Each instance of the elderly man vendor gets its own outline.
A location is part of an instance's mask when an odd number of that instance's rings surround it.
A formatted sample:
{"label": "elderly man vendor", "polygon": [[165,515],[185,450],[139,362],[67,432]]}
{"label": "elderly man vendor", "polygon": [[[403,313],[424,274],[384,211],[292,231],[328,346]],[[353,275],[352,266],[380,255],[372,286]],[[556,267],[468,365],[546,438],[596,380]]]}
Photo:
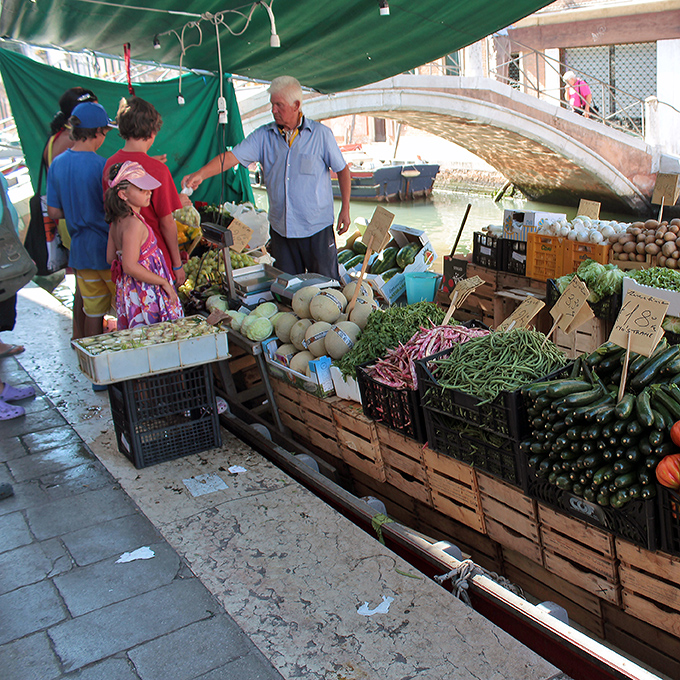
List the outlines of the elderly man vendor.
{"label": "elderly man vendor", "polygon": [[218,155],[199,170],[183,178],[182,185],[194,189],[204,180],[239,164],[246,166],[257,161],[262,165],[269,201],[269,220],[271,228],[271,253],[279,269],[291,274],[315,272],[335,279],[339,278],[334,232],[334,212],[330,170],[337,172],[342,204],[337,223],[338,235],[346,232],[349,227],[350,172],[331,130],[325,126],[304,116],[302,112],[302,90],[298,80],[287,75],[272,80],[269,90],[274,122],[261,126],[231,150]]}

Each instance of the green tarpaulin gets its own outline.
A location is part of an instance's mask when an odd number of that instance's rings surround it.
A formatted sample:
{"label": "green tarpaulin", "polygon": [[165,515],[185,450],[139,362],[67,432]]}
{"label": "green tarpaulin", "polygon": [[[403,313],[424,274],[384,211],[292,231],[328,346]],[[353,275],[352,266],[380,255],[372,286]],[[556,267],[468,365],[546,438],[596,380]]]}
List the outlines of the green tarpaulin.
{"label": "green tarpaulin", "polygon": [[[182,93],[185,99],[184,106],[177,105],[178,84],[176,80],[134,86],[135,94],[153,104],[163,117],[163,126],[149,154],[154,155],[167,154],[167,164],[178,187],[183,175],[199,168],[226,146],[231,147],[243,139],[243,130],[232,83],[224,76],[223,88],[229,112],[228,125],[218,127],[216,103],[219,95],[219,81],[217,77],[190,74],[182,78]],[[127,85],[83,77],[42,64],[8,50],[0,49],[0,71],[8,96],[34,187],[36,187],[42,152],[49,134],[49,124],[58,108],[58,98],[69,88],[79,86],[93,90],[111,118],[115,116],[121,97],[129,96]],[[203,183],[192,199],[214,202],[253,200],[247,168],[238,167]],[[115,130],[109,133],[98,154],[108,157],[123,146],[123,141]]]}
{"label": "green tarpaulin", "polygon": [[[471,0],[455,2],[451,0],[389,0],[390,16],[380,16],[378,0],[265,0],[271,6],[281,47],[270,48],[271,23],[264,3],[250,3],[238,0],[114,0],[107,2],[96,0],[2,0],[0,35],[40,45],[55,45],[73,51],[90,50],[123,56],[123,43],[131,43],[132,59],[146,59],[175,64],[179,63],[180,50],[176,34],[159,35],[160,49],[153,49],[154,36],[172,30],[179,36],[187,22],[198,22],[198,27],[186,28],[185,45],[201,44],[187,49],[183,63],[186,67],[217,71],[216,26],[207,19],[207,12],[222,18],[223,23],[218,22],[223,70],[266,81],[283,74],[296,76],[304,85],[326,92],[342,91],[387,78],[451,53],[502,28],[548,4],[545,0]],[[236,10],[252,19],[247,28],[245,16],[225,10]]]}

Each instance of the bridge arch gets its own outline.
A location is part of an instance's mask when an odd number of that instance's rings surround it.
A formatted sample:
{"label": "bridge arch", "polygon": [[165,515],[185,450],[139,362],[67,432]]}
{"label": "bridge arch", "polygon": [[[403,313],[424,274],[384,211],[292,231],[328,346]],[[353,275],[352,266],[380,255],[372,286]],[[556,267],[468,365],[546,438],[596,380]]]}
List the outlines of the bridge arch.
{"label": "bridge arch", "polygon": [[[647,211],[655,177],[652,173],[653,155],[648,146],[641,140],[585,119],[550,103],[517,92],[511,88],[487,79],[448,77],[425,78],[429,87],[408,87],[414,83],[409,76],[401,76],[380,84],[330,95],[311,95],[305,98],[304,113],[317,120],[360,114],[390,118],[437,135],[474,153],[500,172],[532,199],[576,204],[580,198],[598,200],[611,209],[631,209],[637,212]],[[250,109],[243,112],[244,127],[251,129],[271,120],[265,97],[252,101]],[[442,87],[444,80],[455,87]]]}

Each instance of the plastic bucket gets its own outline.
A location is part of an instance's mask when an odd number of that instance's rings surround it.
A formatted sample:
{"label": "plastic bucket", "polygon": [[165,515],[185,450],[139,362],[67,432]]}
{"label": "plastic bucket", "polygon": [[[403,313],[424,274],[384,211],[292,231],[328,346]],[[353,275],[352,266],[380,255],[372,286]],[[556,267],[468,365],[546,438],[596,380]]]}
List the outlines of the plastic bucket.
{"label": "plastic bucket", "polygon": [[440,276],[433,272],[406,272],[405,276],[406,292],[408,304],[412,304],[422,301],[433,302]]}

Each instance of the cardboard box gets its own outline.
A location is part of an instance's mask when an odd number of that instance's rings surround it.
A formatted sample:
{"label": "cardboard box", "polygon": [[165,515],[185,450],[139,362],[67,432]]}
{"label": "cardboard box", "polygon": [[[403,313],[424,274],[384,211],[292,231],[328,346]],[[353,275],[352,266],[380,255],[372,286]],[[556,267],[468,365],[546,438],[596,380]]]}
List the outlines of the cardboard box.
{"label": "cardboard box", "polygon": [[[390,230],[392,238],[385,247],[397,247],[401,248],[411,243],[417,242],[422,246],[413,263],[405,268],[403,272],[419,272],[428,270],[437,257],[436,253],[426,233],[422,230],[393,224]],[[400,297],[405,294],[406,288],[404,273],[397,273],[386,282],[380,275],[366,274],[365,279],[373,288],[377,296],[389,304],[393,304]],[[342,283],[347,283],[353,278],[351,276]],[[358,275],[360,267],[354,273]]]}
{"label": "cardboard box", "polygon": [[622,298],[624,300],[628,290],[634,290],[642,294],[647,295],[670,302],[666,314],[667,316],[680,317],[680,292],[657,288],[652,287],[641,284],[630,278],[624,277],[623,281]]}
{"label": "cardboard box", "polygon": [[356,380],[350,376],[344,378],[339,368],[335,366],[331,366],[330,371],[336,395],[340,398],[349,400],[361,403],[361,396],[358,384]]}
{"label": "cardboard box", "polygon": [[537,231],[539,227],[549,224],[560,219],[566,219],[566,214],[562,213],[555,213],[536,211],[517,211],[505,209],[504,213],[502,237],[513,240],[526,241],[529,234]]}
{"label": "cardboard box", "polygon": [[277,344],[277,338],[270,338],[262,342],[264,355],[270,374],[288,382],[318,397],[324,398],[335,394],[334,387],[330,371],[332,360],[327,356],[320,357],[309,362],[311,377],[307,376],[297,372],[275,359]]}

